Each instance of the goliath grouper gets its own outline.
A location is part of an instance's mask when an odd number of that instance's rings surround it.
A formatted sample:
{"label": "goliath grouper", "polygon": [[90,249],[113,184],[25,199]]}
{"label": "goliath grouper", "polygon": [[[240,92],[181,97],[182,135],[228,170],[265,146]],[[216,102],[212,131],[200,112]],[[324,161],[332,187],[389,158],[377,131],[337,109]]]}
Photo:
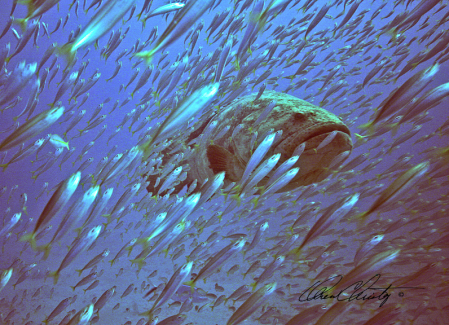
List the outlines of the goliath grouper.
{"label": "goliath grouper", "polygon": [[[178,193],[185,185],[189,186],[196,179],[199,187],[207,179],[211,180],[217,173],[225,171],[224,188],[231,182],[238,182],[241,178],[252,153],[273,128],[274,132],[282,130],[281,138],[275,140],[270,149],[265,156],[264,160],[277,153],[282,154],[276,166],[257,186],[263,186],[276,168],[292,156],[295,149],[304,142],[305,148],[298,161],[292,167],[300,167],[299,172],[289,183],[277,192],[284,192],[305,185],[322,181],[330,174],[329,166],[335,157],[344,152],[350,153],[352,149],[352,142],[349,129],[339,117],[322,108],[290,95],[274,91],[265,91],[258,100],[256,93],[239,98],[221,108],[210,116],[206,116],[185,134],[185,149],[188,143],[191,148],[195,148],[192,154],[176,165],[183,166],[183,171],[187,170],[187,178],[175,184],[173,193]],[[158,173],[147,176],[150,183],[146,190],[156,194],[164,180],[157,182]],[[164,155],[162,165],[166,164],[174,154],[182,152],[173,151],[174,147],[179,146],[179,142],[173,141],[171,145],[161,152]],[[256,121],[268,105],[276,101],[275,106],[267,116],[255,125]],[[335,136],[331,142],[322,148],[316,149],[333,131]],[[216,124],[212,129],[211,137],[206,141],[201,141],[200,135],[211,130],[212,123]],[[256,131],[258,136],[256,145],[250,150],[251,139]],[[231,136],[234,130],[239,124],[243,125],[238,133]],[[229,130],[217,139],[216,136],[229,126]],[[158,194],[163,195],[165,190]]]}

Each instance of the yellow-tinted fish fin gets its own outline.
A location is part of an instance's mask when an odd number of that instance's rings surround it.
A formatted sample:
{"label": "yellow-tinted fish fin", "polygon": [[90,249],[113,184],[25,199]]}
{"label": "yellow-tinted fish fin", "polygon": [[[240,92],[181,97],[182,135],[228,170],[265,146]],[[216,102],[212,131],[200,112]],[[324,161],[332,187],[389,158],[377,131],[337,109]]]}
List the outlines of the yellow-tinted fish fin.
{"label": "yellow-tinted fish fin", "polygon": [[366,224],[367,217],[368,217],[370,213],[366,211],[362,213],[360,213],[351,218],[351,220],[356,220],[358,224],[359,228],[360,227]]}
{"label": "yellow-tinted fish fin", "polygon": [[44,252],[43,259],[44,260],[46,260],[48,257],[50,253],[51,249],[51,243],[48,243],[48,244],[40,246],[37,247],[37,251],[42,251]]}
{"label": "yellow-tinted fish fin", "polygon": [[2,171],[4,172],[8,166],[10,164],[8,163],[4,164],[0,164],[0,167],[4,169]]}
{"label": "yellow-tinted fish fin", "polygon": [[145,51],[139,52],[134,54],[133,57],[143,58],[149,66],[150,62],[151,63],[153,56],[155,53],[154,49],[149,51]]}
{"label": "yellow-tinted fish fin", "polygon": [[54,271],[56,272],[50,272],[48,276],[51,277],[55,278],[54,279],[54,284],[57,284],[59,277],[59,271]]}
{"label": "yellow-tinted fish fin", "polygon": [[375,125],[374,122],[370,121],[370,122],[365,123],[358,126],[359,129],[366,129],[369,135],[373,134],[374,132]]}
{"label": "yellow-tinted fish fin", "polygon": [[258,196],[251,200],[251,201],[254,205],[253,209],[254,208],[258,207],[257,206],[259,197]]}
{"label": "yellow-tinted fish fin", "polygon": [[195,282],[192,280],[185,282],[182,284],[190,286],[192,295],[194,292],[195,286]]}
{"label": "yellow-tinted fish fin", "polygon": [[76,55],[76,51],[73,51],[73,46],[71,43],[67,43],[61,47],[56,47],[58,53],[62,55],[66,58],[67,62],[67,66],[69,67],[72,65]]}
{"label": "yellow-tinted fish fin", "polygon": [[37,235],[33,232],[34,233],[30,233],[23,235],[20,239],[21,242],[26,241],[30,243],[30,244],[34,251],[35,250],[37,249],[35,237]]}
{"label": "yellow-tinted fish fin", "polygon": [[133,245],[126,247],[125,250],[128,250],[128,258],[131,253],[134,247]]}
{"label": "yellow-tinted fish fin", "polygon": [[140,258],[136,259],[132,259],[129,261],[133,264],[131,265],[136,264],[138,264],[138,270],[140,271],[142,268],[145,263],[146,265],[145,259],[143,258]]}
{"label": "yellow-tinted fish fin", "polygon": [[257,286],[257,282],[253,282],[255,283],[251,283],[250,286],[252,289],[253,292]]}
{"label": "yellow-tinted fish fin", "polygon": [[[13,23],[20,25],[20,27],[23,33],[25,33],[27,29],[27,23],[29,19],[27,18],[23,18],[25,19],[15,19],[14,18]],[[25,2],[23,3],[29,5],[27,6],[32,6],[32,2],[30,1],[29,2]]]}

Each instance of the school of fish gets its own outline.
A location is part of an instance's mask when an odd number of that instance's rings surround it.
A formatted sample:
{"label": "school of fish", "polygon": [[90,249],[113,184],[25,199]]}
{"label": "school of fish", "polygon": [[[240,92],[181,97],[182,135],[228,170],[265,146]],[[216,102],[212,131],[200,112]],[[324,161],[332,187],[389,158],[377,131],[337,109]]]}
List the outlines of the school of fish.
{"label": "school of fish", "polygon": [[8,0],[0,14],[0,247],[0,324],[226,325],[247,324],[447,324],[449,298],[449,225],[446,207],[449,202],[449,117],[447,110],[449,91],[449,3],[442,0],[173,0]]}

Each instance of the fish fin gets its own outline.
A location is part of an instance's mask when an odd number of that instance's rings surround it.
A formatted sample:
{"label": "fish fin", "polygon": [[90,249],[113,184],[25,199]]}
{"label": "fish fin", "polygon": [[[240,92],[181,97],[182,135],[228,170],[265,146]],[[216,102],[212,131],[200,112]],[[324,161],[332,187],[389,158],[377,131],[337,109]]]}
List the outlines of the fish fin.
{"label": "fish fin", "polygon": [[250,286],[252,289],[253,292],[257,286],[257,282],[253,282],[255,283],[251,283]]}
{"label": "fish fin", "polygon": [[70,67],[73,63],[76,55],[76,51],[73,51],[73,46],[71,43],[67,43],[61,47],[56,47],[57,50],[59,54],[61,54],[66,58],[67,62],[67,66]]}
{"label": "fish fin", "polygon": [[192,295],[193,294],[195,289],[195,282],[194,280],[190,280],[190,281],[185,282],[182,284],[190,286],[191,290]]}
{"label": "fish fin", "polygon": [[372,121],[365,123],[358,126],[359,129],[367,129],[369,135],[373,134],[374,132],[375,125],[373,121]]}
{"label": "fish fin", "polygon": [[398,34],[399,36],[397,28],[392,28],[386,32],[391,38],[390,43],[391,41],[396,42]]}
{"label": "fish fin", "polygon": [[35,237],[37,235],[34,232],[23,235],[20,239],[21,242],[26,241],[30,243],[30,244],[34,251],[35,250],[37,249]]}
{"label": "fish fin", "polygon": [[155,53],[154,49],[149,51],[144,51],[136,53],[131,57],[134,57],[143,58],[149,66]]}
{"label": "fish fin", "polygon": [[153,238],[153,235],[150,235],[150,236],[143,238],[141,238],[137,239],[136,244],[138,244],[142,245],[143,248],[146,249],[148,248],[149,244],[148,245],[149,241]]}
{"label": "fish fin", "polygon": [[238,193],[235,194],[230,197],[235,200],[236,200],[237,204],[237,206],[240,206],[241,204],[241,195]]}
{"label": "fish fin", "polygon": [[235,70],[237,71],[241,70],[240,69],[239,59],[237,57],[233,63],[234,63]]}
{"label": "fish fin", "polygon": [[69,286],[71,287],[74,292],[76,288],[75,287],[75,286]]}
{"label": "fish fin", "polygon": [[393,123],[386,126],[390,128],[391,128],[391,132],[393,136],[397,136],[396,135],[400,126],[399,122],[395,123]]}
{"label": "fish fin", "polygon": [[359,226],[364,226],[362,225],[366,224],[367,217],[368,217],[370,213],[367,211],[360,213],[351,218],[351,220],[355,220],[357,221]]}
{"label": "fish fin", "polygon": [[134,245],[130,246],[129,246],[124,249],[128,251],[128,258],[131,253],[134,247]]}
{"label": "fish fin", "polygon": [[37,247],[37,251],[43,251],[44,253],[43,259],[46,260],[48,257],[50,253],[51,247],[51,243],[48,243],[48,244],[40,246]]}
{"label": "fish fin", "polygon": [[[30,18],[25,18],[21,19],[13,19],[13,23],[20,25],[22,32],[25,33],[27,29],[27,23],[29,19]],[[28,4],[26,3],[28,7],[33,6],[31,1],[30,0]]]}
{"label": "fish fin", "polygon": [[2,172],[4,172],[8,166],[10,164],[8,163],[4,164],[0,164],[0,167],[3,168]]}
{"label": "fish fin", "polygon": [[[232,173],[232,166],[236,158],[233,154],[226,149],[218,145],[209,145],[207,148],[207,157],[210,164],[210,168],[214,171],[214,175],[223,171],[227,174],[225,175],[228,176]],[[228,178],[232,181],[236,181],[234,179]]]}
{"label": "fish fin", "polygon": [[79,270],[75,270],[77,273],[78,271],[78,273],[80,277],[83,271],[83,269]]}
{"label": "fish fin", "polygon": [[84,225],[80,227],[74,229],[75,232],[77,232],[77,236],[79,236],[84,227]]}
{"label": "fish fin", "polygon": [[48,276],[51,277],[55,278],[54,279],[54,284],[57,284],[59,277],[59,269],[58,271],[52,272],[50,272]]}
{"label": "fish fin", "polygon": [[150,321],[151,321],[151,320],[153,316],[153,308],[145,312],[141,313],[139,313],[139,316],[148,317]]}
{"label": "fish fin", "polygon": [[256,197],[250,201],[254,204],[254,207],[252,208],[256,208],[258,204],[258,201],[259,197]]}
{"label": "fish fin", "polygon": [[141,270],[144,264],[146,264],[145,259],[143,258],[140,258],[136,259],[132,259],[129,261],[133,264],[131,265],[135,264],[139,264],[138,265],[139,272]]}

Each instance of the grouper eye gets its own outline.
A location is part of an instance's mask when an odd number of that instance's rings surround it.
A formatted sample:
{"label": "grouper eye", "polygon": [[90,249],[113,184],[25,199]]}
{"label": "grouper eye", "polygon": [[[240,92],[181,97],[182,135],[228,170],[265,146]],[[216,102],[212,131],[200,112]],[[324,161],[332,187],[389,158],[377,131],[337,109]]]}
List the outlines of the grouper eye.
{"label": "grouper eye", "polygon": [[300,121],[300,120],[304,120],[306,118],[305,114],[301,113],[295,113],[294,115],[294,119]]}

